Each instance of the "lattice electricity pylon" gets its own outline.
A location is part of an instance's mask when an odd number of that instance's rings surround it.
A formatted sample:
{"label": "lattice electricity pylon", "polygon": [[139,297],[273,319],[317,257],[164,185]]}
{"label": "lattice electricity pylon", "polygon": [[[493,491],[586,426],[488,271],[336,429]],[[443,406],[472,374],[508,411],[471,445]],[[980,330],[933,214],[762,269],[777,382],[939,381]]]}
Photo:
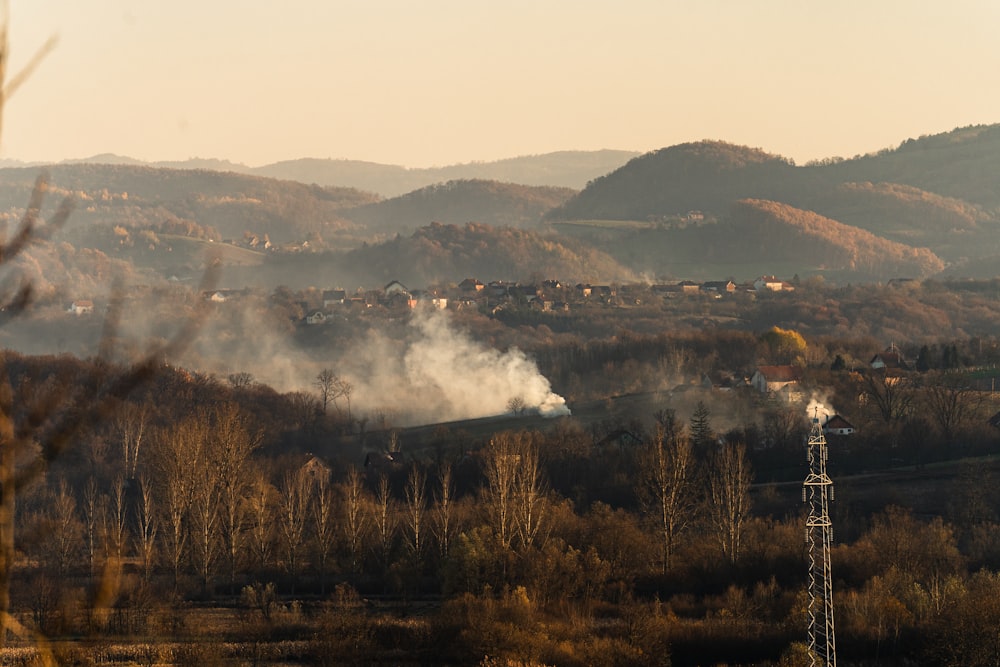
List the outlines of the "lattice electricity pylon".
{"label": "lattice electricity pylon", "polygon": [[827,445],[818,417],[814,417],[807,443],[807,456],[810,468],[803,487],[803,501],[808,503],[809,509],[806,525],[806,539],[809,561],[808,586],[808,642],[812,667],[836,667],[836,661],[833,597],[830,554],[832,543],[832,528],[827,505],[833,498],[833,484],[826,471]]}

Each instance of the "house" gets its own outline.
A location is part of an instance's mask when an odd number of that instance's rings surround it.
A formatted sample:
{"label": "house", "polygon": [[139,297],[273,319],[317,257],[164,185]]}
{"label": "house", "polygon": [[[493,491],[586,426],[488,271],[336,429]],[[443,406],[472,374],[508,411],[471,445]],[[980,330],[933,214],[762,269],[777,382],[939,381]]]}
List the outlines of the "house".
{"label": "house", "polygon": [[592,286],[589,284],[578,283],[575,287],[582,297],[590,297],[592,293]]}
{"label": "house", "polygon": [[823,431],[824,435],[852,435],[855,431],[855,427],[842,416],[835,414],[827,419],[823,427]]}
{"label": "house", "polygon": [[710,281],[702,283],[701,288],[706,291],[720,293],[733,293],[736,289],[736,284],[731,280],[724,281]]}
{"label": "house", "polygon": [[333,290],[323,290],[322,295],[323,309],[329,309],[338,305],[342,305],[346,303],[347,299],[346,291],[342,289],[335,289]]}
{"label": "house", "polygon": [[410,290],[404,285],[398,281],[393,280],[382,289],[386,296],[403,293],[404,294],[409,294]]}
{"label": "house", "polygon": [[774,394],[791,386],[797,387],[801,379],[801,368],[790,365],[782,365],[780,366],[760,366],[753,374],[750,382],[752,387],[762,394]]}
{"label": "house", "polygon": [[447,309],[448,305],[448,298],[438,296],[434,293],[421,291],[420,293],[414,293],[413,297],[420,306],[433,308],[441,310]]}
{"label": "house", "polygon": [[910,366],[905,360],[899,350],[893,343],[889,348],[883,352],[874,355],[870,362],[871,369],[910,370]]}
{"label": "house", "polygon": [[80,299],[72,302],[67,311],[78,316],[92,314],[94,310],[94,305],[92,300]]}
{"label": "house", "polygon": [[758,292],[766,291],[794,291],[794,286],[773,276],[761,276],[755,280],[753,284],[754,290]]}
{"label": "house", "polygon": [[325,313],[321,311],[317,310],[307,315],[305,319],[307,325],[316,325],[325,323],[327,318]]}
{"label": "house", "polygon": [[481,292],[485,287],[484,283],[483,283],[477,279],[471,278],[466,278],[457,286],[464,292]]}
{"label": "house", "polygon": [[329,481],[332,470],[329,465],[314,455],[309,454],[305,463],[300,467],[300,471],[314,484],[318,484],[323,479]]}

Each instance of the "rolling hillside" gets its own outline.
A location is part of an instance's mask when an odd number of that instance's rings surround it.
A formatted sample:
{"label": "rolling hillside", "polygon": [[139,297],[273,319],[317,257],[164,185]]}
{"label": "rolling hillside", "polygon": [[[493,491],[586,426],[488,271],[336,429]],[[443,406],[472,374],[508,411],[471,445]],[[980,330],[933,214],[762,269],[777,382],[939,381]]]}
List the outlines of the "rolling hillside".
{"label": "rolling hillside", "polygon": [[848,226],[837,228],[839,233],[847,233],[848,227],[866,230],[879,237],[917,248],[929,248],[933,254],[956,266],[982,266],[977,260],[1000,252],[1000,125],[959,129],[947,134],[904,142],[899,148],[848,160],[835,159],[798,168],[786,159],[756,149],[709,141],[680,145],[652,152],[597,180],[546,217],[551,222],[600,219],[666,222],[687,216],[693,211],[724,223],[733,212],[733,203],[742,199],[768,200],[815,213]]}
{"label": "rolling hillside", "polygon": [[535,187],[479,180],[461,180],[426,187],[402,196],[344,211],[343,216],[373,232],[392,231],[412,231],[418,227],[434,222],[457,224],[479,222],[496,226],[535,227],[547,211],[563,203],[576,192],[567,188]]}
{"label": "rolling hillside", "polygon": [[[185,220],[213,230],[222,238],[241,238],[246,231],[269,236],[273,242],[301,241],[311,234],[331,234],[350,228],[352,224],[338,214],[342,209],[373,201],[374,195],[347,188],[326,188],[239,174],[206,170],[157,169],[139,166],[78,164],[47,167],[49,178],[47,209],[54,208],[61,197],[70,195],[78,202],[70,223],[74,226],[99,225],[133,227],[152,227],[167,221]],[[40,170],[33,168],[0,170],[0,207],[5,210],[21,211],[27,203],[32,186]]]}
{"label": "rolling hillside", "polygon": [[757,199],[742,199],[735,202],[720,222],[676,226],[630,221],[597,221],[554,223],[554,227],[560,235],[603,247],[621,263],[659,279],[720,279],[728,277],[744,280],[763,274],[784,276],[820,274],[836,280],[881,281],[896,277],[926,277],[940,272],[945,266],[942,260],[926,248],[915,248],[879,237],[867,231],[783,203]]}
{"label": "rolling hillside", "polygon": [[536,232],[472,223],[460,226],[435,223],[418,229],[411,237],[399,237],[383,244],[353,251],[345,257],[344,264],[357,274],[368,271],[387,280],[395,278],[417,285],[441,282],[458,282],[462,277],[482,276],[486,279],[520,280],[535,275],[558,278],[565,281],[602,282],[634,280],[636,274],[621,265],[605,252],[570,240],[554,240]]}

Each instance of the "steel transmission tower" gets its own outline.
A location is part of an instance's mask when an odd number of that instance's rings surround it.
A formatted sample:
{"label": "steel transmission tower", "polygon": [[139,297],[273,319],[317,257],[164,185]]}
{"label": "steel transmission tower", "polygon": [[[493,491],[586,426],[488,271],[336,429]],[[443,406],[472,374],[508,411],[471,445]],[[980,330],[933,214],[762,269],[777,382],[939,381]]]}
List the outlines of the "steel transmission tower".
{"label": "steel transmission tower", "polygon": [[814,416],[807,443],[807,456],[809,464],[809,473],[803,485],[803,501],[808,503],[809,510],[806,525],[806,539],[809,561],[808,584],[808,643],[812,667],[836,667],[836,652],[830,551],[832,544],[832,526],[827,505],[833,498],[833,484],[826,471],[827,445],[818,417]]}

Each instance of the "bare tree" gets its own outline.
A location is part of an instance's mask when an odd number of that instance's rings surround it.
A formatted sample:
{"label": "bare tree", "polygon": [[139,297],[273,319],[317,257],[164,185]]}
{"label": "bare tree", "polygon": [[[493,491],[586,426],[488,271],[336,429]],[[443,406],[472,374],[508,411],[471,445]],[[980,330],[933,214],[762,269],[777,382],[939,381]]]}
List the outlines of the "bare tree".
{"label": "bare tree", "polygon": [[925,375],[922,389],[920,393],[928,412],[938,427],[946,445],[951,445],[957,432],[968,420],[979,412],[984,400],[981,392],[977,391],[962,374],[951,372]]}
{"label": "bare tree", "polygon": [[204,594],[208,593],[212,577],[215,572],[220,549],[221,491],[218,472],[213,466],[207,451],[202,450],[193,478],[192,493],[190,505],[193,554],[196,560]]}
{"label": "bare tree", "polygon": [[378,539],[379,557],[383,569],[388,569],[397,522],[395,503],[391,493],[391,488],[388,477],[384,473],[379,476],[376,488],[374,500],[372,504],[372,519]]}
{"label": "bare tree", "polygon": [[525,438],[520,442],[520,464],[518,468],[515,482],[515,529],[520,545],[526,547],[534,545],[541,535],[546,516],[546,502],[545,491],[542,480],[541,467],[538,449],[536,445]]}
{"label": "bare tree", "polygon": [[120,408],[114,412],[113,424],[118,436],[122,450],[123,472],[126,479],[135,479],[139,456],[148,421],[149,409],[145,403],[124,402]]}
{"label": "bare tree", "polygon": [[515,491],[516,485],[517,469],[520,463],[520,459],[514,439],[508,432],[492,437],[487,446],[484,459],[484,469],[486,483],[483,489],[487,509],[494,534],[501,547],[510,549],[514,534]]}
{"label": "bare tree", "polygon": [[198,483],[195,479],[199,466],[204,466],[203,451],[206,425],[196,417],[191,416],[176,423],[172,429],[162,432],[157,438],[155,467],[159,492],[157,505],[163,511],[166,530],[165,550],[173,571],[174,585],[178,583],[181,566],[184,561],[190,530],[190,512]]}
{"label": "bare tree", "polygon": [[863,400],[872,406],[881,420],[891,426],[908,415],[912,407],[915,396],[915,386],[911,377],[882,369],[863,374]]}
{"label": "bare tree", "polygon": [[722,551],[731,563],[735,564],[739,555],[743,525],[749,514],[750,504],[749,490],[752,480],[752,473],[746,455],[745,446],[741,443],[729,443],[722,448],[713,459],[708,476],[708,508],[709,518]]}
{"label": "bare tree", "polygon": [[321,594],[325,594],[325,586],[329,560],[334,548],[336,527],[334,513],[335,509],[334,492],[330,482],[329,474],[322,474],[317,477],[313,486],[312,500],[311,505],[312,511],[313,535],[316,557],[316,565],[319,574]]}
{"label": "bare tree", "polygon": [[669,569],[677,537],[687,526],[693,517],[695,508],[693,448],[689,439],[677,430],[666,429],[658,424],[655,436],[641,456],[640,496],[647,511],[655,521],[661,544],[661,572],[666,573]]}
{"label": "bare tree", "polygon": [[423,548],[424,529],[426,509],[426,474],[415,462],[409,472],[405,488],[406,518],[409,538],[409,547],[414,554],[420,555]]}
{"label": "bare tree", "polygon": [[126,539],[128,527],[127,518],[126,493],[125,478],[120,475],[115,477],[111,489],[111,519],[109,539],[109,554],[113,559],[116,568],[120,567],[125,555]]}
{"label": "bare tree", "polygon": [[84,490],[83,503],[85,538],[89,569],[91,576],[96,573],[97,557],[97,549],[100,537],[98,531],[104,509],[103,497],[98,490],[97,479],[93,476],[89,476]]}
{"label": "bare tree", "polygon": [[332,399],[335,388],[337,377],[332,369],[326,368],[318,373],[313,383],[318,388],[320,395],[320,400],[323,413],[327,412],[329,403]]}
{"label": "bare tree", "polygon": [[454,531],[453,522],[453,501],[454,491],[452,477],[452,468],[450,463],[445,462],[440,465],[438,477],[439,488],[434,516],[435,520],[435,531],[441,556],[447,558],[450,548],[451,537]]}
{"label": "bare tree", "polygon": [[249,495],[250,528],[251,546],[257,568],[262,571],[269,565],[273,551],[274,537],[273,523],[274,515],[274,498],[276,491],[263,472],[257,471],[253,478]]}
{"label": "bare tree", "polygon": [[313,383],[318,388],[323,412],[325,415],[331,402],[339,411],[338,399],[345,398],[346,406],[346,414],[348,421],[351,421],[351,398],[353,391],[353,385],[343,377],[339,375],[329,368],[325,368],[318,373]]}
{"label": "bare tree", "polygon": [[212,414],[209,457],[215,470],[220,508],[220,528],[229,568],[229,584],[234,587],[239,559],[244,550],[245,536],[244,524],[251,481],[250,470],[252,453],[258,448],[261,438],[260,433],[251,433],[247,427],[245,419],[235,404],[229,403],[217,407]]}
{"label": "bare tree", "polygon": [[362,478],[360,473],[354,466],[348,469],[347,476],[342,488],[344,510],[345,514],[344,521],[345,541],[348,548],[352,571],[357,572],[360,564],[360,552],[362,543],[367,527],[367,519],[365,509],[366,500]]}
{"label": "bare tree", "polygon": [[321,413],[321,406],[316,397],[307,392],[297,391],[287,395],[290,406],[290,419],[300,428],[306,430],[310,430],[314,428]]}
{"label": "bare tree", "polygon": [[485,499],[494,533],[502,547],[510,549],[516,537],[522,547],[533,543],[539,533],[544,515],[544,498],[537,447],[528,441],[526,434],[501,433],[493,437],[487,446],[484,461],[486,484],[484,488]]}
{"label": "bare tree", "polygon": [[56,573],[60,579],[66,576],[71,564],[77,561],[81,545],[82,527],[76,512],[76,502],[69,490],[65,480],[60,480],[58,491],[51,502],[48,512],[51,529],[49,536],[50,548],[48,552],[50,562],[54,565]]}
{"label": "bare tree", "polygon": [[157,529],[154,509],[152,488],[147,477],[143,474],[139,479],[139,491],[136,512],[136,547],[142,564],[144,580],[149,581],[155,552],[155,540]]}
{"label": "bare tree", "polygon": [[300,469],[285,473],[279,492],[279,502],[280,508],[278,524],[282,539],[282,545],[285,558],[285,567],[291,578],[293,595],[299,570],[301,553],[305,536],[311,479]]}
{"label": "bare tree", "polygon": [[255,382],[254,376],[248,372],[238,372],[227,375],[227,380],[233,388],[240,389],[253,386]]}

